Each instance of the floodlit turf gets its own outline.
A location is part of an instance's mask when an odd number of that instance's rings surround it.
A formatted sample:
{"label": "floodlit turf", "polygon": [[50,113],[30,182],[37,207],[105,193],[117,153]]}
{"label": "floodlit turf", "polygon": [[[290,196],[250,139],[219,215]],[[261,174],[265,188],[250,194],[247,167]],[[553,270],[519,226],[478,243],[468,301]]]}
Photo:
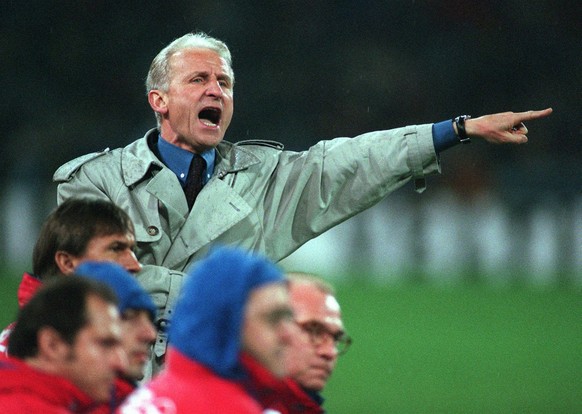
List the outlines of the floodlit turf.
{"label": "floodlit turf", "polygon": [[346,325],[354,338],[353,348],[342,357],[335,373],[326,390],[326,407],[332,413],[582,413],[582,295],[573,291],[518,288],[495,289],[475,286],[470,287],[440,288],[421,285],[416,287],[383,288],[364,286],[340,286],[338,293],[344,312]]}
{"label": "floodlit turf", "polygon": [[[549,289],[516,287],[494,288],[475,285],[445,288],[419,284],[392,288],[363,285],[337,285],[338,295],[343,308],[346,325],[354,339],[354,344],[348,353],[341,357],[339,365],[325,392],[326,406],[330,414],[407,413],[582,413],[582,294],[572,289]],[[16,311],[16,289],[19,278],[0,276],[0,323],[4,326],[13,319]]]}
{"label": "floodlit turf", "polygon": [[2,270],[0,273],[0,331],[15,319],[17,311],[17,299],[16,294],[21,275],[15,275],[17,273],[6,270]]}

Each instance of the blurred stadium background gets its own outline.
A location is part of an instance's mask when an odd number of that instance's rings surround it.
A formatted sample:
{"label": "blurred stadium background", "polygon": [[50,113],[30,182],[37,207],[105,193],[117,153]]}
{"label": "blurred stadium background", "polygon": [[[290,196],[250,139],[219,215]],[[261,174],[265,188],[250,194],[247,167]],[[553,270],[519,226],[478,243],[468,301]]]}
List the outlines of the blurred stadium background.
{"label": "blurred stadium background", "polygon": [[501,147],[475,143],[442,153],[443,174],[429,178],[427,191],[418,196],[409,184],[376,206],[310,242],[282,263],[285,268],[317,272],[337,285],[348,325],[356,339],[326,391],[330,413],[379,412],[581,412],[582,322],[582,123],[582,8],[576,0],[520,0],[465,2],[459,0],[323,1],[231,1],[113,2],[93,0],[55,2],[9,0],[3,4],[0,48],[4,98],[0,103],[4,139],[0,155],[1,221],[0,245],[2,321],[14,318],[16,284],[22,271],[29,270],[31,250],[43,218],[56,204],[51,175],[59,165],[83,153],[126,145],[155,124],[142,86],[152,57],[169,41],[189,31],[203,30],[226,41],[233,51],[236,76],[234,120],[225,139],[235,141],[254,138],[279,140],[290,150],[301,150],[321,139],[354,135],[371,130],[444,120],[457,115],[554,108],[553,116],[530,124],[529,144],[519,147]]}

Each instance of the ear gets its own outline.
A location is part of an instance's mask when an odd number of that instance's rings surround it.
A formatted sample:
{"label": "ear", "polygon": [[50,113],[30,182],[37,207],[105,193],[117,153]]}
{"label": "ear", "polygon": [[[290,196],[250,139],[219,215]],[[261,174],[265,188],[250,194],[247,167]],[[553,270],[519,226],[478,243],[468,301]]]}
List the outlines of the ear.
{"label": "ear", "polygon": [[63,357],[67,355],[70,345],[66,343],[55,329],[51,327],[42,327],[37,334],[38,354],[41,357],[47,360],[54,361],[62,360]]}
{"label": "ear", "polygon": [[75,257],[69,253],[65,251],[56,251],[54,259],[61,273],[65,275],[68,275],[74,272],[74,270],[79,263]]}
{"label": "ear", "polygon": [[148,94],[148,101],[151,107],[154,111],[163,115],[168,111],[165,93],[159,90],[151,90]]}

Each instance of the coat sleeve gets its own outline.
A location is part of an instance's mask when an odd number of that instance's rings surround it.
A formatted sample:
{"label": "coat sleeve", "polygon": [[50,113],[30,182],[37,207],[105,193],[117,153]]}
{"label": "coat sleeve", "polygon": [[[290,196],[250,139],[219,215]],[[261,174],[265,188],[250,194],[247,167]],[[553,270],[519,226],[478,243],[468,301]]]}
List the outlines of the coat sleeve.
{"label": "coat sleeve", "polygon": [[422,192],[425,187],[425,176],[440,171],[439,161],[432,140],[432,125],[428,124],[367,133],[353,138],[338,138],[318,143],[305,152],[284,151],[279,153],[271,171],[262,172],[271,176],[264,198],[263,229],[265,233],[267,254],[279,260],[285,257],[309,240],[375,204],[412,179],[418,192]]}

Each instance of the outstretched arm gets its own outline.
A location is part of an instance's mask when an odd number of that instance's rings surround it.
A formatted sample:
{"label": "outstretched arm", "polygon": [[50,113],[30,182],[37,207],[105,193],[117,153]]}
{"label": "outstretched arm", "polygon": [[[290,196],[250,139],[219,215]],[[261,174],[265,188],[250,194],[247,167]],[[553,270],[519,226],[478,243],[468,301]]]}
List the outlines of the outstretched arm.
{"label": "outstretched arm", "polygon": [[[500,144],[522,144],[528,141],[527,136],[528,130],[523,121],[529,121],[548,116],[553,112],[552,108],[548,108],[543,110],[513,113],[515,112],[507,112],[482,116],[477,118],[469,119],[465,120],[465,128],[468,136],[472,138],[481,138],[491,143]],[[453,123],[455,131],[457,133],[457,126]]]}

